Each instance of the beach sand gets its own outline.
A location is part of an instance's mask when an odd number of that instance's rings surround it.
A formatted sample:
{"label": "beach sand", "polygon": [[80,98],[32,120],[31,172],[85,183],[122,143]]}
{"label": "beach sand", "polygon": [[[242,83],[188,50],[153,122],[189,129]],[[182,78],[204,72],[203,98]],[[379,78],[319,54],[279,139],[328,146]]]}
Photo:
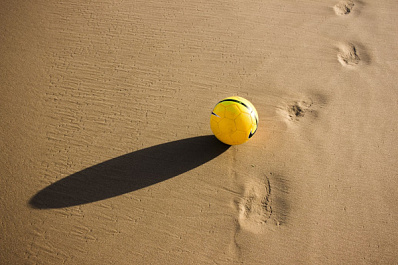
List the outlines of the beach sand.
{"label": "beach sand", "polygon": [[[398,41],[397,26],[398,6],[395,1],[267,1],[150,1],[40,1],[3,1],[0,11],[0,93],[1,136],[0,147],[0,264],[394,264],[398,263],[398,190]],[[245,144],[231,147],[219,143],[212,135],[209,124],[211,110],[219,100],[235,94],[253,102],[259,114],[259,129],[253,138]]]}

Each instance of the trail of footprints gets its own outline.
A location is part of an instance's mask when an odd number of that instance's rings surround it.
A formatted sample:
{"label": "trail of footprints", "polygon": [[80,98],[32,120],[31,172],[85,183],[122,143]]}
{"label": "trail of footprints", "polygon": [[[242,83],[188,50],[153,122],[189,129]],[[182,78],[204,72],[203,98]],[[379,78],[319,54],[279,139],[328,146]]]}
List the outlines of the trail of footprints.
{"label": "trail of footprints", "polygon": [[[356,46],[353,43],[348,42],[342,43],[338,46],[339,51],[337,55],[337,58],[341,65],[345,67],[351,68],[355,67],[362,62],[366,62],[365,63],[369,62],[368,58],[364,51],[361,51],[362,54],[360,55]],[[337,16],[346,16],[352,13],[352,11],[356,5],[353,0],[344,1],[344,0],[337,3],[333,8]]]}
{"label": "trail of footprints", "polygon": [[[288,192],[288,187],[286,179],[281,176],[270,173],[259,179],[253,179],[243,187],[242,196],[234,202],[238,212],[237,222],[238,226],[237,231],[244,229],[256,233],[262,232],[268,225],[279,226],[286,223],[289,211],[289,206],[287,198]],[[365,53],[359,54],[357,47],[352,43],[347,42],[339,44],[337,58],[341,65],[348,67],[355,67],[361,63],[362,57],[367,61]],[[287,109],[283,109],[283,114],[291,121],[297,121],[303,117],[309,112],[316,116],[316,112],[313,108],[313,100],[309,100],[295,101],[287,105]],[[350,14],[355,6],[355,2],[350,1],[339,1],[333,8],[337,16],[345,16]],[[321,96],[315,95],[320,104],[326,103]]]}
{"label": "trail of footprints", "polygon": [[[363,63],[369,63],[370,61],[369,57],[366,53],[361,45],[354,45],[352,42],[348,42],[338,44],[337,61],[343,66],[347,68],[354,68]],[[309,113],[314,117],[318,115],[316,110],[313,108],[315,107],[313,102],[310,98],[306,100],[295,101],[287,105],[287,108],[282,109],[282,115],[286,117],[291,121],[297,121]],[[350,0],[346,1],[343,0],[337,3],[333,8],[336,14],[336,15],[343,16],[349,15],[357,4]],[[361,52],[360,54],[357,47],[361,48]],[[316,98],[321,95],[315,95]],[[326,102],[320,102],[321,104]]]}

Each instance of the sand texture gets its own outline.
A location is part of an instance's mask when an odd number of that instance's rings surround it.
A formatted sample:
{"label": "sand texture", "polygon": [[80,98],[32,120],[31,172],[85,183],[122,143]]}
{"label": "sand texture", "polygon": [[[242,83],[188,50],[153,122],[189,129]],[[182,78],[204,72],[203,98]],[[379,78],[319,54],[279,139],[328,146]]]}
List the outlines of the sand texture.
{"label": "sand texture", "polygon": [[[398,5],[396,1],[337,1],[278,0],[208,1],[141,0],[131,1],[2,1],[0,12],[0,122],[0,264],[371,264],[398,264],[398,222]],[[260,122],[256,135],[245,144],[231,147],[222,144],[212,135],[209,123],[211,110],[219,100],[234,95],[248,98],[258,110]]]}

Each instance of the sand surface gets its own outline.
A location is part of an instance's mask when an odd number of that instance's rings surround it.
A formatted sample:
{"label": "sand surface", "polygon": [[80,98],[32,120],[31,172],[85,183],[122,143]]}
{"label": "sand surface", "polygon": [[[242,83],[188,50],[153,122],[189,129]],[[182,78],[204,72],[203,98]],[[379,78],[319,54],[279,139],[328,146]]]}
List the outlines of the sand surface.
{"label": "sand surface", "polygon": [[[0,264],[392,264],[398,264],[398,48],[398,4],[394,1],[309,1],[305,0],[181,1],[76,1],[39,1],[2,1],[0,12],[0,151]],[[260,124],[256,135],[244,145],[230,147],[220,144],[211,134],[209,123],[211,110],[218,101],[232,95],[244,96],[255,105],[259,114]]]}

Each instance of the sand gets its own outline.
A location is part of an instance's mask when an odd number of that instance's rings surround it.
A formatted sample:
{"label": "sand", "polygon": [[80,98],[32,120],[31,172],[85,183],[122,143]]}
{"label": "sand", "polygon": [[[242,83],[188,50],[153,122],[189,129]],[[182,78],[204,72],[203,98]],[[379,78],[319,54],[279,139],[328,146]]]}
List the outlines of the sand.
{"label": "sand", "polygon": [[[398,6],[395,1],[255,1],[44,1],[2,1],[0,12],[0,113],[1,117],[0,166],[0,264],[398,264],[398,191],[398,41],[397,26]],[[221,144],[212,135],[209,124],[211,110],[218,101],[232,95],[244,96],[256,106],[261,121],[256,136],[243,145],[229,147]]]}

